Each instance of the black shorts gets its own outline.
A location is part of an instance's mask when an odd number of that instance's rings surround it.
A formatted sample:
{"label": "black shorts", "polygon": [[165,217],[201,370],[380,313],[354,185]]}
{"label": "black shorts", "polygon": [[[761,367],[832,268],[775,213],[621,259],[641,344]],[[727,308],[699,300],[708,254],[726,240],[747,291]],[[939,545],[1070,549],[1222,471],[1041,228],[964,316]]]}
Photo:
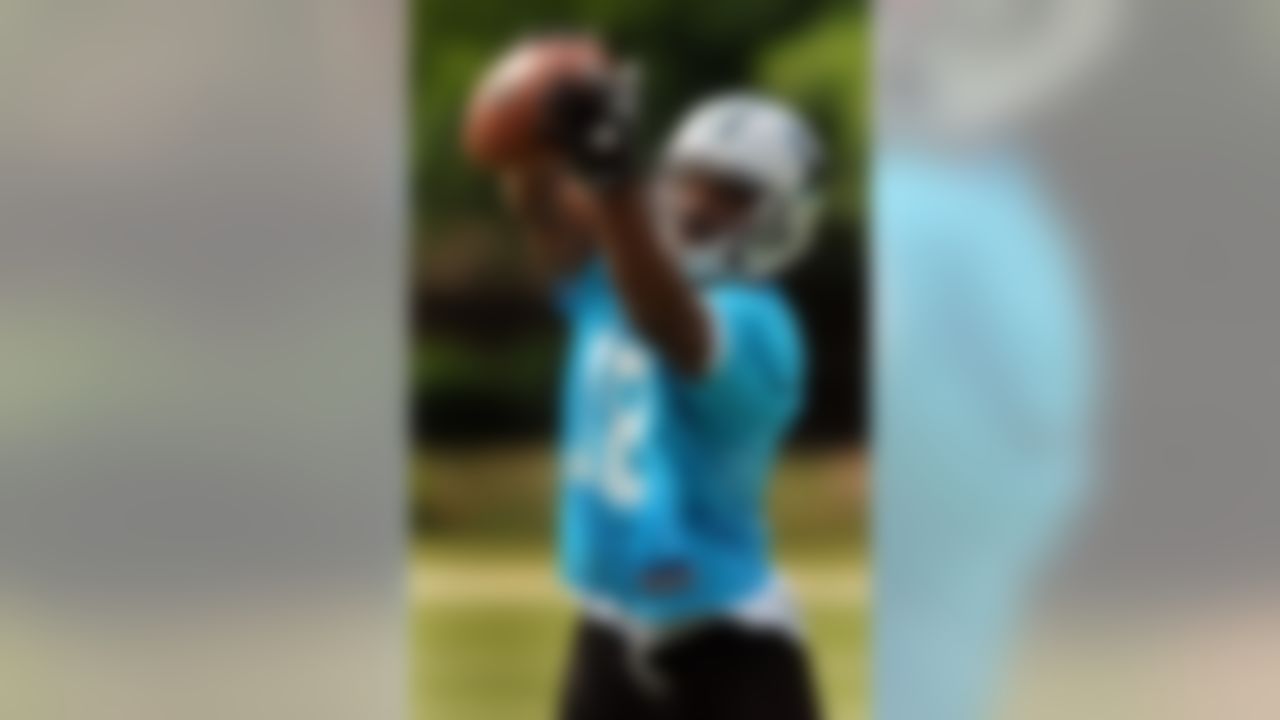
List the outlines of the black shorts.
{"label": "black shorts", "polygon": [[578,626],[568,670],[560,714],[561,720],[818,720],[820,715],[812,687],[806,654],[796,642],[779,634],[755,632],[726,623],[712,624],[674,639],[642,655],[614,628],[584,619]]}

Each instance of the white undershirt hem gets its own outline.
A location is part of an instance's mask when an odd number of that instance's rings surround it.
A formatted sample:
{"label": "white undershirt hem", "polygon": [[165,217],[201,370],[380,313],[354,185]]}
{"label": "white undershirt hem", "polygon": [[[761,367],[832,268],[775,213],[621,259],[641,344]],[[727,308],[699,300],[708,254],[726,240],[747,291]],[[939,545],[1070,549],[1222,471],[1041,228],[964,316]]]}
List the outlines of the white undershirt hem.
{"label": "white undershirt hem", "polygon": [[695,631],[711,623],[724,622],[755,632],[780,635],[798,643],[803,642],[804,634],[799,608],[789,584],[780,576],[776,575],[756,592],[722,612],[691,622],[672,625],[657,625],[631,616],[615,603],[604,598],[579,595],[579,603],[585,615],[593,621],[615,628],[631,641],[642,647],[652,647]]}

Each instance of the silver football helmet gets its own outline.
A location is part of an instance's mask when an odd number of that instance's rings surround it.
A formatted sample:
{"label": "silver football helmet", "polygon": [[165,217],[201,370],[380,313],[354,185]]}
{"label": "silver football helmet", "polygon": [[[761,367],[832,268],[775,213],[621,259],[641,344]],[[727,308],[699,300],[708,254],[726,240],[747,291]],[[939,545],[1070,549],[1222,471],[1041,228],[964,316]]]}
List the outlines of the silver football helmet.
{"label": "silver football helmet", "polygon": [[[777,101],[758,95],[742,93],[715,97],[696,106],[679,125],[666,148],[659,171],[655,193],[656,211],[661,232],[693,276],[735,275],[758,278],[773,275],[797,260],[811,243],[820,203],[817,182],[822,151],[814,134],[794,111]],[[751,186],[757,194],[748,218],[723,235],[695,245],[682,241],[670,177],[690,167]]]}

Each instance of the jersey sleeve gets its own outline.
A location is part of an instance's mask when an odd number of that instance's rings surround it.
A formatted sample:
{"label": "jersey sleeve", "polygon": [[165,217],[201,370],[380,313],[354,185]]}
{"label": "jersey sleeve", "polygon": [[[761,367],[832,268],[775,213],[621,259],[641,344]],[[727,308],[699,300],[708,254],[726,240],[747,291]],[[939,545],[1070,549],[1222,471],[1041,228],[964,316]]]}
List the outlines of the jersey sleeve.
{"label": "jersey sleeve", "polygon": [[710,368],[699,377],[678,379],[679,395],[700,420],[717,429],[731,431],[751,427],[774,432],[791,423],[802,403],[805,381],[805,358],[800,333],[793,315],[781,297],[767,289],[745,286],[727,286],[711,290],[705,297],[714,335],[714,355]]}
{"label": "jersey sleeve", "polygon": [[571,317],[578,314],[608,292],[608,284],[607,271],[602,260],[594,258],[566,277],[559,280],[553,289],[555,304],[562,313]]}

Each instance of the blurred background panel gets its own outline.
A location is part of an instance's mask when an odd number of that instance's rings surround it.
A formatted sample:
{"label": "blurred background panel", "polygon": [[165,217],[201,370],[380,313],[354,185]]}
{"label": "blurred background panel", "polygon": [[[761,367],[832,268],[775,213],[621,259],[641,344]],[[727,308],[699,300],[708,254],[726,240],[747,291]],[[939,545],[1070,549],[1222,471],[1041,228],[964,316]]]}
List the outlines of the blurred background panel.
{"label": "blurred background panel", "polygon": [[491,178],[468,166],[458,143],[460,116],[472,85],[487,63],[525,33],[568,28],[598,31],[641,63],[644,73],[646,150],[653,151],[684,109],[710,92],[754,87],[792,102],[813,122],[829,147],[829,208],[815,253],[787,277],[788,291],[804,322],[813,363],[808,409],[778,475],[773,503],[784,567],[799,587],[817,649],[825,697],[835,718],[864,718],[866,603],[863,530],[864,492],[860,442],[863,432],[863,194],[869,58],[868,9],[862,0],[534,0],[530,2],[416,0],[412,5],[412,191],[414,219],[413,306],[413,434],[417,451],[411,505],[416,542],[413,581],[418,716],[469,720],[546,718],[552,707],[572,610],[556,582],[552,541],[553,447],[562,329],[523,251],[516,228],[502,210]]}
{"label": "blurred background panel", "polygon": [[0,710],[0,718],[49,719],[385,718],[402,715],[403,441],[403,208],[399,182],[404,164],[402,7],[397,0],[281,4],[242,0],[5,0],[0,3],[0,218]]}
{"label": "blurred background panel", "polygon": [[[1280,422],[1280,332],[1275,319],[1280,146],[1275,140],[1280,104],[1277,4],[1263,0],[1215,3],[1181,0],[916,0],[880,4],[876,45],[900,72],[879,76],[877,110],[898,110],[894,123],[879,125],[917,143],[913,150],[933,167],[969,168],[993,149],[1015,158],[1062,217],[1063,243],[1080,257],[1081,284],[1094,326],[1098,400],[1078,427],[1091,442],[1061,458],[1079,462],[1078,494],[1052,524],[1025,511],[1007,512],[1034,476],[983,473],[980,482],[1004,481],[999,491],[979,497],[964,476],[977,465],[969,456],[940,472],[896,473],[889,469],[901,457],[920,468],[943,444],[925,442],[918,414],[896,453],[886,423],[877,422],[877,529],[896,522],[907,538],[939,536],[930,552],[916,555],[918,576],[956,580],[945,593],[928,584],[918,607],[902,601],[891,580],[910,569],[877,537],[877,640],[881,648],[901,650],[898,638],[921,637],[919,659],[944,658],[931,673],[926,662],[899,663],[896,673],[876,654],[877,679],[893,678],[899,700],[929,699],[929,684],[996,708],[982,717],[1188,720],[1280,717],[1275,669],[1280,666],[1280,543],[1277,426]],[[1003,573],[961,571],[1031,546],[1045,527],[1056,527],[1031,573],[1006,575],[1022,598],[991,615],[997,633],[969,634],[975,623],[958,623],[954,649],[941,632],[920,633],[922,609],[946,607],[966,580],[993,588]],[[962,496],[947,509],[962,508],[969,523],[961,533],[919,520],[933,498]],[[983,291],[1017,288],[1030,274],[1006,266],[978,287]],[[907,384],[928,412],[945,407],[918,374]],[[901,214],[916,220],[930,213],[929,192],[916,192]],[[1002,516],[1033,532],[998,536]],[[974,680],[971,671],[985,654],[994,672]],[[972,395],[975,408],[997,396],[986,391]],[[991,657],[992,638],[1010,645]],[[974,717],[936,712],[912,717]],[[941,201],[960,196],[953,182]],[[884,265],[876,264],[877,283],[884,284]],[[956,305],[939,303],[939,318]],[[983,547],[968,540],[997,537]],[[1037,323],[1052,333],[1063,324]],[[876,686],[880,706],[889,694]]]}

